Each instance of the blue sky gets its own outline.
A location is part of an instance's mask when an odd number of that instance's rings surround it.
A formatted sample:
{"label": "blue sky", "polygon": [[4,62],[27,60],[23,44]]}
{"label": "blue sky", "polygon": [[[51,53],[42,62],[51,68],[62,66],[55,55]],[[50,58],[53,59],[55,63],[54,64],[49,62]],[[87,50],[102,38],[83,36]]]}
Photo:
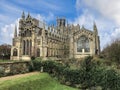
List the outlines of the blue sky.
{"label": "blue sky", "polygon": [[99,34],[101,43],[101,48],[103,48],[112,41],[116,38],[120,38],[120,0],[1,0],[0,3],[0,44],[6,43],[11,44],[12,44],[12,39],[15,25],[17,25],[23,11],[24,11],[27,16],[28,12],[32,15],[31,16],[36,18],[40,20],[40,21],[44,21],[48,24],[53,23],[55,23],[56,17],[65,17],[68,21],[70,23],[76,24],[80,24],[80,26],[84,25],[86,28],[92,30],[93,28],[93,22],[96,22],[98,29]]}

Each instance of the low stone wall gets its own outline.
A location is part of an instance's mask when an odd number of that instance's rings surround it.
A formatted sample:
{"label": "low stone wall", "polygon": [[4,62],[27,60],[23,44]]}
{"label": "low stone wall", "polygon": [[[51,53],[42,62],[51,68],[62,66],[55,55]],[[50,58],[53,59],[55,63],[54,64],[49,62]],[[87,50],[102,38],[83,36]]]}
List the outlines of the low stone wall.
{"label": "low stone wall", "polygon": [[0,63],[0,77],[5,76],[17,74],[29,72],[29,68],[30,62],[26,61],[22,61],[18,62],[8,62]]}

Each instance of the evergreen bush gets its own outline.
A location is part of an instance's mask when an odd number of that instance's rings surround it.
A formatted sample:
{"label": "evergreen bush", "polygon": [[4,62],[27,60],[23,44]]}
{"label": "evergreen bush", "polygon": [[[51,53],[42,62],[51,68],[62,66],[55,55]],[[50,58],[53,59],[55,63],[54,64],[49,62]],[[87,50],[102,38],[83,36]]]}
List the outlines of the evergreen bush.
{"label": "evergreen bush", "polygon": [[108,68],[99,62],[94,60],[93,59],[92,57],[89,57],[85,58],[85,60],[81,61],[81,65],[80,68],[76,69],[72,69],[68,67],[64,66],[64,64],[58,63],[53,61],[47,60],[49,61],[42,61],[41,63],[41,60],[34,60],[33,62],[35,70],[39,70],[40,71],[42,65],[43,67],[43,71],[46,72],[47,72],[52,75],[52,76],[57,78],[61,83],[75,87],[81,88],[84,89],[99,87],[103,88],[101,89],[104,90],[108,90],[106,89],[113,90],[120,90],[120,74],[113,69],[109,68]]}

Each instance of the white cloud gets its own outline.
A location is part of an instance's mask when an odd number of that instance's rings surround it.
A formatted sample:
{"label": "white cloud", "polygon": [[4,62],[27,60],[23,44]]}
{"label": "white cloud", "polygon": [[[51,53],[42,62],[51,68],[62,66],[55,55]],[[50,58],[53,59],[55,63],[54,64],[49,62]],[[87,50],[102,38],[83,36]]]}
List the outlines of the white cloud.
{"label": "white cloud", "polygon": [[[89,26],[92,26],[94,20],[96,22],[98,29],[100,37],[101,44],[101,48],[105,47],[106,45],[111,43],[115,38],[120,38],[120,27],[119,27],[120,25],[120,1],[118,0],[77,0],[76,3],[76,8],[78,13],[80,13],[80,15],[75,19],[74,23],[85,24],[86,27],[90,29],[93,28]],[[82,13],[80,12],[78,11],[82,11]],[[117,27],[119,28],[115,28],[116,27]]]}
{"label": "white cloud", "polygon": [[76,8],[79,10],[81,7],[81,5],[85,5],[87,8],[91,8],[92,11],[92,9],[99,13],[105,17],[110,19],[116,22],[116,24],[120,25],[120,0],[77,0],[76,3]]}
{"label": "white cloud", "polygon": [[34,17],[41,21],[49,22],[53,20],[54,20],[54,14],[50,12],[48,12],[50,13],[46,16],[39,14],[35,15],[37,14],[33,15],[36,16]]}
{"label": "white cloud", "polygon": [[105,47],[107,47],[105,46],[110,44],[115,40],[120,38],[120,28],[115,28],[113,32],[109,33],[106,32],[101,34],[100,40],[101,38],[102,49]]}
{"label": "white cloud", "polygon": [[94,17],[90,14],[88,10],[84,10],[83,14],[79,16],[76,18],[75,19],[73,23],[76,24],[84,25],[86,27],[92,29],[92,25],[90,24],[93,24],[94,20]]}
{"label": "white cloud", "polygon": [[116,28],[115,30],[111,35],[113,39],[115,39],[120,38],[120,28]]}
{"label": "white cloud", "polygon": [[[1,39],[0,38],[0,43],[3,43],[12,44],[12,40],[14,33],[15,27],[16,26],[14,25],[19,26],[19,22],[18,24],[19,20],[18,18],[17,21],[16,19],[13,23],[3,26],[5,27],[1,27],[0,31],[0,35]],[[18,27],[17,26],[17,28],[18,28]]]}

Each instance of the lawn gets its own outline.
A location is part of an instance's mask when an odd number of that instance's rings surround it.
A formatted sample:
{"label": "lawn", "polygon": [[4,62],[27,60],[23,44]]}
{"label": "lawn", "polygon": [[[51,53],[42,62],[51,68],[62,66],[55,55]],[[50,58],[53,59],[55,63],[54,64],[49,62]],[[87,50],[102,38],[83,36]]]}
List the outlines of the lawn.
{"label": "lawn", "polygon": [[27,62],[23,60],[19,61],[21,60],[5,60],[7,59],[4,60],[0,59],[0,63],[4,63],[15,62]]}
{"label": "lawn", "polygon": [[0,59],[0,62],[10,62],[14,60],[4,60]]}
{"label": "lawn", "polygon": [[62,85],[56,80],[50,77],[50,75],[46,73],[36,73],[38,74],[23,77],[11,80],[0,81],[0,90],[76,90],[78,89],[74,89],[74,88],[63,85]]}

